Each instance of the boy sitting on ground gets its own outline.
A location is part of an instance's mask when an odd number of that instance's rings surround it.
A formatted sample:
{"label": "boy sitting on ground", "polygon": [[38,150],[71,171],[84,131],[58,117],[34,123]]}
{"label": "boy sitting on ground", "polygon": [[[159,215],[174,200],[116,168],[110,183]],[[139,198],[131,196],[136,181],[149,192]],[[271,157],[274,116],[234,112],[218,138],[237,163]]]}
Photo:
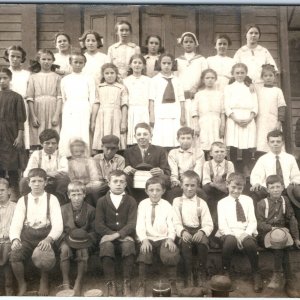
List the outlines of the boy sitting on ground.
{"label": "boy sitting on ground", "polygon": [[66,289],[70,287],[69,275],[70,265],[70,259],[76,252],[77,270],[77,276],[74,287],[74,296],[81,296],[82,280],[87,269],[87,263],[89,256],[89,251],[96,247],[97,238],[94,227],[95,217],[95,208],[85,202],[86,188],[84,184],[77,181],[73,181],[68,186],[68,195],[71,202],[66,204],[61,207],[62,215],[64,226],[64,230],[62,235],[57,243],[59,245],[60,253],[60,263],[63,279],[63,284]]}
{"label": "boy sitting on ground", "polygon": [[0,267],[2,271],[4,271],[5,288],[5,292],[6,296],[12,296],[13,289],[12,288],[12,272],[11,267],[9,263],[9,254],[11,247],[11,243],[9,237],[9,231],[13,215],[15,209],[16,203],[10,201],[10,193],[9,184],[7,180],[3,178],[0,178],[0,255]]}
{"label": "boy sitting on ground", "polygon": [[[193,171],[187,171],[182,174],[181,179],[182,181],[181,186],[183,190],[183,196],[173,199],[174,217],[174,225],[178,237],[182,239],[181,246],[181,251],[183,256],[187,278],[187,286],[194,286],[193,279],[193,271],[197,271],[198,282],[198,286],[205,286],[206,282],[207,268],[206,270],[208,250],[208,238],[213,229],[213,222],[207,205],[205,201],[196,195],[197,188],[200,183],[200,179],[197,173]],[[199,263],[199,267],[193,268],[193,253],[196,252]]]}
{"label": "boy sitting on ground", "polygon": [[125,193],[126,183],[126,176],[124,172],[120,170],[115,170],[110,173],[108,178],[109,180],[108,184],[110,189],[107,194],[98,200],[96,208],[95,225],[96,232],[100,235],[100,257],[102,261],[104,274],[108,289],[107,296],[117,297],[116,283],[115,262],[116,253],[121,254],[123,269],[123,297],[131,296],[131,282],[132,270],[134,265],[135,255],[135,245],[134,238],[136,222],[137,207],[135,199]]}
{"label": "boy sitting on ground", "polygon": [[269,196],[259,202],[257,206],[258,236],[258,242],[263,247],[271,249],[274,255],[274,269],[272,279],[268,286],[269,289],[278,290],[283,287],[284,277],[286,280],[286,291],[289,297],[293,297],[296,292],[293,280],[294,278],[291,268],[289,257],[289,253],[290,249],[293,244],[300,250],[299,232],[298,229],[298,223],[295,217],[293,209],[290,202],[287,197],[281,196],[285,186],[282,179],[279,175],[271,175],[267,177],[266,182],[267,189]]}
{"label": "boy sitting on ground", "polygon": [[[47,174],[42,168],[34,168],[29,171],[28,176],[29,186],[31,189],[31,193],[19,199],[15,210],[10,229],[9,236],[12,243],[10,259],[13,272],[17,280],[19,289],[18,296],[24,295],[27,289],[24,274],[24,262],[31,256],[33,252],[38,253],[37,260],[42,261],[41,265],[49,259],[51,261],[54,255],[52,247],[53,242],[57,240],[61,235],[63,230],[63,224],[60,206],[58,200],[55,196],[45,192]],[[50,262],[48,268],[41,268],[41,273],[40,286],[38,294],[41,296],[45,296],[49,294],[48,272],[54,265]]]}
{"label": "boy sitting on ground", "polygon": [[136,296],[141,297],[146,297],[146,271],[153,262],[153,255],[158,255],[163,265],[167,266],[167,272],[166,277],[170,280],[171,284],[172,294],[177,295],[176,278],[176,269],[180,258],[179,251],[174,241],[176,235],[172,219],[173,219],[173,208],[169,202],[161,198],[165,191],[165,183],[163,178],[156,176],[147,180],[145,190],[149,197],[141,201],[138,207],[138,213],[136,229],[137,236],[140,242],[140,252],[138,257],[139,269],[139,285]]}
{"label": "boy sitting on ground", "polygon": [[253,276],[254,286],[254,292],[262,292],[262,280],[259,272],[257,246],[255,237],[257,234],[257,222],[255,216],[253,201],[250,197],[241,194],[246,183],[244,176],[238,173],[232,173],[228,176],[227,183],[227,187],[229,192],[228,196],[220,200],[217,207],[218,215],[219,232],[221,236],[222,246],[222,265],[224,274],[229,275],[231,263],[234,251],[239,250],[244,250],[250,262]]}

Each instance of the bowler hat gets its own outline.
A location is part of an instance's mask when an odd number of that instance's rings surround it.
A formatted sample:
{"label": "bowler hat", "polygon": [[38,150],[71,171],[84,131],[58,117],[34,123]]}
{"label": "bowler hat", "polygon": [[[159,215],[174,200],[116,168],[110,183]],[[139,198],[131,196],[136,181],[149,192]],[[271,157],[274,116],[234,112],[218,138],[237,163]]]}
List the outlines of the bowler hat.
{"label": "bowler hat", "polygon": [[51,248],[47,250],[42,250],[38,247],[36,247],[33,252],[32,256],[32,260],[35,266],[40,269],[47,272],[48,271],[50,271],[55,265],[56,261],[55,254],[52,248]]}
{"label": "bowler hat", "polygon": [[152,293],[153,297],[170,297],[171,295],[171,287],[170,283],[166,282],[155,282],[152,289]]}
{"label": "bowler hat", "polygon": [[286,228],[276,228],[267,233],[264,239],[264,244],[266,248],[278,249],[282,249],[289,246],[293,245],[293,239],[288,231],[288,229]]}
{"label": "bowler hat", "polygon": [[230,292],[234,290],[232,284],[232,282],[228,276],[222,275],[213,275],[209,283],[209,288],[214,291],[225,292]]}
{"label": "bowler hat", "polygon": [[80,228],[74,228],[76,229],[72,229],[67,236],[66,239],[67,244],[72,248],[77,249],[81,249],[90,247],[92,245],[92,241],[88,233],[84,229]]}
{"label": "bowler hat", "polygon": [[142,163],[138,164],[135,168],[136,170],[140,170],[149,171],[154,167],[152,165],[145,163]]}
{"label": "bowler hat", "polygon": [[160,248],[160,258],[163,264],[169,265],[172,266],[176,266],[178,263],[180,259],[180,256],[178,248],[176,246],[176,250],[173,252],[171,252],[167,246],[166,248],[164,244],[162,244],[162,245]]}
{"label": "bowler hat", "polygon": [[287,188],[287,193],[291,202],[296,206],[299,208],[300,208],[300,184],[295,184],[297,185],[290,184]]}
{"label": "bowler hat", "polygon": [[104,144],[107,147],[116,147],[116,149],[119,145],[119,138],[117,136],[113,135],[107,135],[103,136],[101,140],[103,146]]}

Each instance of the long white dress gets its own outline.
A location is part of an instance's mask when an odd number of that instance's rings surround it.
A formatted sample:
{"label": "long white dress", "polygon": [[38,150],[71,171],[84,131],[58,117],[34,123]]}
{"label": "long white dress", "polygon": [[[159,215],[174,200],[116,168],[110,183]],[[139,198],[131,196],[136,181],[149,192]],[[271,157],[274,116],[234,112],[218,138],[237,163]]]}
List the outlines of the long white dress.
{"label": "long white dress", "polygon": [[154,104],[155,126],[154,124],[152,143],[163,147],[174,147],[178,146],[177,136],[177,132],[180,127],[181,106],[180,103],[185,101],[183,88],[180,81],[177,77],[173,75],[168,78],[172,78],[172,84],[174,89],[175,99],[175,103],[162,103],[163,99],[163,95],[168,83],[167,81],[161,73],[159,73],[151,79],[150,92],[150,100],[154,100]]}
{"label": "long white dress", "polygon": [[82,72],[84,75],[93,77],[96,85],[100,83],[102,77],[101,68],[104,64],[109,62],[109,57],[105,54],[100,52],[96,52],[96,53],[92,55],[86,52],[84,54],[87,60]]}
{"label": "long white dress", "polygon": [[[195,54],[192,58],[188,58],[184,55],[176,58],[177,64],[177,70],[175,74],[179,79],[182,85],[185,92],[193,90],[196,92],[198,89],[200,82],[201,75],[204,70],[208,68],[207,61],[203,56]],[[192,108],[192,104],[193,100],[189,98],[185,98],[185,107],[186,125],[191,127],[193,123],[192,122],[192,114],[191,116]]]}
{"label": "long white dress", "polygon": [[267,152],[270,150],[267,141],[267,136],[268,132],[274,130],[277,124],[278,118],[278,108],[281,107],[286,106],[286,104],[283,93],[281,89],[277,87],[261,87],[257,89],[258,99],[258,113],[256,122],[257,126],[257,151]]}
{"label": "long white dress", "polygon": [[207,58],[208,68],[212,69],[216,71],[218,77],[216,83],[216,88],[222,92],[224,92],[224,88],[228,85],[229,79],[232,77],[231,73],[232,67],[235,63],[232,57],[216,55]]}
{"label": "long white dress", "polygon": [[27,119],[26,120],[24,124],[24,143],[25,149],[30,149],[30,144],[29,127],[29,123],[28,118],[29,114],[27,101],[25,100],[28,83],[30,75],[30,72],[26,70],[21,70],[17,71],[13,70],[10,66],[11,73],[12,71],[11,89],[19,94],[23,97],[25,106]]}
{"label": "long white dress", "polygon": [[201,90],[196,93],[193,101],[193,105],[192,116],[198,116],[199,120],[200,134],[199,139],[200,149],[209,151],[212,143],[218,141],[224,141],[220,138],[219,133],[221,122],[221,116],[224,112],[224,103],[223,94],[218,90]]}
{"label": "long white dress", "polygon": [[230,118],[231,113],[234,113],[235,117],[240,120],[244,120],[250,117],[251,112],[257,114],[258,110],[258,104],[257,97],[256,93],[251,93],[248,87],[243,83],[235,81],[235,82],[225,87],[224,94],[224,102],[225,112],[227,116],[226,129],[226,145],[235,147],[241,149],[245,149],[252,148],[256,147],[256,124],[254,119],[245,127],[241,127]]}
{"label": "long white dress", "polygon": [[243,63],[247,65],[248,69],[248,76],[254,81],[252,82],[256,84],[260,84],[263,82],[261,78],[262,65],[267,64],[275,65],[274,66],[276,70],[278,70],[275,61],[269,51],[265,48],[259,45],[257,45],[254,49],[250,49],[247,45],[245,45],[238,49],[233,58],[236,64],[237,63]]}
{"label": "long white dress", "polygon": [[131,145],[137,142],[134,136],[134,131],[135,125],[142,122],[149,123],[149,101],[150,83],[151,79],[149,77],[142,75],[139,77],[133,76],[135,75],[131,75],[125,78],[123,82],[127,88],[128,92],[128,124],[127,141],[127,145]]}
{"label": "long white dress", "polygon": [[89,131],[91,108],[94,102],[95,102],[96,94],[95,84],[92,78],[88,77],[81,73],[71,73],[63,78],[61,82],[61,91],[63,100],[62,121],[62,127],[60,137],[59,150],[61,155],[70,156],[69,147],[69,139],[76,137],[80,137],[85,141],[87,145],[90,145]]}

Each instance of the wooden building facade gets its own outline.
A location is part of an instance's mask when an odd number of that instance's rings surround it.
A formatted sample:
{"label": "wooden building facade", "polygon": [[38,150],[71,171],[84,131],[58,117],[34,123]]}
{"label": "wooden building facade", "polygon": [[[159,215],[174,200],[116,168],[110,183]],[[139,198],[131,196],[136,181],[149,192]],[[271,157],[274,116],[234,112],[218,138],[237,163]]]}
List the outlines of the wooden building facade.
{"label": "wooden building facade", "polygon": [[104,46],[101,51],[106,52],[109,45],[113,44],[117,38],[115,34],[114,25],[118,20],[127,20],[133,25],[133,41],[140,45],[144,45],[146,36],[150,34],[159,34],[162,38],[165,49],[177,56],[181,54],[182,50],[177,44],[177,39],[184,31],[191,31],[196,33],[200,43],[199,52],[205,57],[215,55],[214,44],[214,38],[217,33],[227,33],[233,42],[228,55],[233,56],[236,50],[245,44],[245,25],[251,23],[258,24],[262,30],[260,44],[268,49],[276,61],[280,72],[279,84],[283,90],[288,106],[285,132],[287,149],[298,156],[300,151],[294,144],[294,132],[296,120],[300,115],[300,86],[298,82],[300,69],[300,7],[274,6],[237,6],[171,5],[148,5],[143,6],[133,5],[109,5],[98,4],[93,5],[73,4],[0,4],[0,57],[7,46],[14,44],[20,44],[26,50],[28,58],[34,58],[37,50],[41,48],[47,48],[55,51],[54,34],[60,31],[68,33],[71,37],[73,46],[78,47],[78,38],[84,30],[93,29],[99,32],[104,38]]}

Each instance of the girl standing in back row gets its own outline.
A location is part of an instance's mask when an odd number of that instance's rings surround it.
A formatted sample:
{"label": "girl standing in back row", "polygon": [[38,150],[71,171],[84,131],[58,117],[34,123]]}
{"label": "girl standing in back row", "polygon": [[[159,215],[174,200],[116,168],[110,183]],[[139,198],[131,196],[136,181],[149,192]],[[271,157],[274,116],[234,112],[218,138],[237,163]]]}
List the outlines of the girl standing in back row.
{"label": "girl standing in back row", "polygon": [[30,75],[27,92],[27,99],[30,115],[30,145],[34,148],[40,148],[39,134],[46,129],[53,129],[59,132],[60,130],[60,117],[62,106],[62,102],[60,86],[61,76],[52,71],[52,65],[55,59],[53,53],[49,50],[43,49],[38,51],[37,56],[37,60],[40,65],[40,70],[38,73]]}
{"label": "girl standing in back row", "polygon": [[129,69],[129,62],[132,55],[136,54],[140,54],[140,47],[134,43],[130,41],[131,36],[132,32],[132,27],[130,23],[126,21],[118,21],[115,26],[116,33],[119,41],[108,48],[108,55],[111,63],[113,63],[118,68],[121,78],[125,78]]}

